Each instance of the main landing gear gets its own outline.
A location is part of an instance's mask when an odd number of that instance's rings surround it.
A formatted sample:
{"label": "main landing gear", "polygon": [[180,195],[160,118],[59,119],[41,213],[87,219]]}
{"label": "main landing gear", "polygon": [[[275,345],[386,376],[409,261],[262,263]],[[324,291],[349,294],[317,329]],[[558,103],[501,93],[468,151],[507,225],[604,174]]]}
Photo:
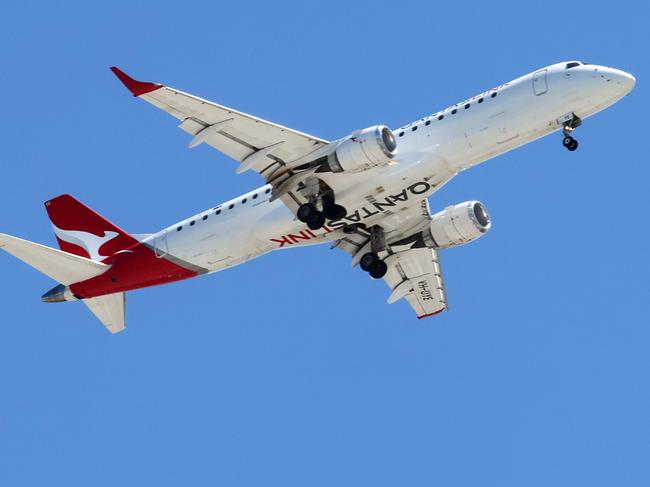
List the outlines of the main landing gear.
{"label": "main landing gear", "polygon": [[362,270],[369,273],[371,277],[375,279],[379,279],[385,276],[388,269],[387,264],[379,258],[378,254],[374,252],[369,252],[362,256],[360,262],[360,266]]}
{"label": "main landing gear", "polygon": [[[326,219],[333,220],[341,219],[346,216],[347,210],[342,206],[335,203],[334,194],[331,190],[321,195],[317,194],[309,197],[309,201],[299,206],[296,215],[299,221],[306,223],[311,230],[316,230],[322,227],[325,223]],[[318,210],[320,206],[323,210]]]}
{"label": "main landing gear", "polygon": [[319,211],[316,204],[310,202],[300,205],[297,211],[297,215],[298,220],[306,224],[312,230],[316,230],[322,227],[325,223],[326,219],[333,220],[344,218],[348,211],[342,206],[334,203],[330,204],[325,204],[323,201],[323,210]]}
{"label": "main landing gear", "polygon": [[370,230],[371,251],[362,256],[359,263],[362,270],[369,273],[372,278],[377,279],[384,277],[388,269],[387,264],[379,257],[378,252],[386,249],[386,244],[383,229],[379,226],[373,226]]}
{"label": "main landing gear", "polygon": [[563,146],[570,151],[575,151],[578,147],[578,141],[573,138],[571,134],[577,127],[581,125],[582,121],[579,117],[572,113],[569,119],[563,122]]}

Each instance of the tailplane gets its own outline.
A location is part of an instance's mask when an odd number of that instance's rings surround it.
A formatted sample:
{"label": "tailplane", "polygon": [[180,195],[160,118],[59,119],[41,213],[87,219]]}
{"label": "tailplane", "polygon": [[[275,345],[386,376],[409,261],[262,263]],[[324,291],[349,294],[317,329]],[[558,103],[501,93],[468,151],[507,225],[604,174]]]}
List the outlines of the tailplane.
{"label": "tailplane", "polygon": [[90,259],[12,236],[0,233],[0,247],[4,250],[58,282],[67,285],[86,280],[101,274],[108,270],[110,266]]}
{"label": "tailplane", "polygon": [[53,227],[60,248],[66,252],[101,262],[119,251],[129,248],[138,243],[137,239],[112,223],[70,195],[64,194],[46,202],[45,206]]}
{"label": "tailplane", "polygon": [[126,293],[122,292],[86,299],[83,301],[91,311],[104,325],[112,334],[116,333],[125,329]]}
{"label": "tailplane", "polygon": [[[42,298],[44,302],[74,301],[78,299],[71,291],[69,285],[86,280],[104,273],[108,270],[111,266],[68,252],[52,248],[16,237],[0,233],[0,248],[6,251],[44,274],[61,283],[48,292],[44,294]],[[117,293],[83,300],[87,306],[106,327],[112,334],[125,329],[125,293]]]}

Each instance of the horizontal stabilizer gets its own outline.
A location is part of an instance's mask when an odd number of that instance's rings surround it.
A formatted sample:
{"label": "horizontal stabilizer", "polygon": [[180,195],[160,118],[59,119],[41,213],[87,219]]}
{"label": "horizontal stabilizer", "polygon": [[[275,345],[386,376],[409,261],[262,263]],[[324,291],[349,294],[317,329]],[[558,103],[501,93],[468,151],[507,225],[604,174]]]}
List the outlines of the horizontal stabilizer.
{"label": "horizontal stabilizer", "polygon": [[125,329],[125,321],[126,293],[121,292],[83,300],[90,310],[106,327],[113,334]]}
{"label": "horizontal stabilizer", "polygon": [[67,285],[86,280],[101,274],[108,270],[111,266],[76,255],[12,236],[0,233],[0,247],[4,250],[58,282]]}

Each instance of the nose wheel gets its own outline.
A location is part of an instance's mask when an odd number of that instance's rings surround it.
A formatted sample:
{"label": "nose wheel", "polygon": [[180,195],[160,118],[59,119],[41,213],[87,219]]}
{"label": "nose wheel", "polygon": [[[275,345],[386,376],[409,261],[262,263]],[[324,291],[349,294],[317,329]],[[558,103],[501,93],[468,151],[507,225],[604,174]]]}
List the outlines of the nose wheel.
{"label": "nose wheel", "polygon": [[571,113],[566,116],[560,118],[563,119],[563,146],[570,151],[575,151],[578,147],[578,141],[573,138],[572,135],[573,131],[579,126],[581,125],[582,121],[578,116],[573,113]]}
{"label": "nose wheel", "polygon": [[570,151],[575,151],[578,147],[578,141],[573,138],[572,136],[568,135],[566,135],[563,139],[563,146],[569,150]]}

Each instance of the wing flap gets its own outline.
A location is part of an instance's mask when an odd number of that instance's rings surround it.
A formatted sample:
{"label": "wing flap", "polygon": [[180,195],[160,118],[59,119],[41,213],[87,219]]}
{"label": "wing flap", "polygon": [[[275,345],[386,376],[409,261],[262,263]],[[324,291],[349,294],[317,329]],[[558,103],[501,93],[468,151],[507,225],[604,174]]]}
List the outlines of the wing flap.
{"label": "wing flap", "polygon": [[389,304],[404,298],[414,310],[419,318],[431,316],[447,309],[447,298],[438,253],[435,249],[423,248],[415,248],[393,254],[385,260],[388,267],[388,271],[384,279],[392,291],[388,299]]}

